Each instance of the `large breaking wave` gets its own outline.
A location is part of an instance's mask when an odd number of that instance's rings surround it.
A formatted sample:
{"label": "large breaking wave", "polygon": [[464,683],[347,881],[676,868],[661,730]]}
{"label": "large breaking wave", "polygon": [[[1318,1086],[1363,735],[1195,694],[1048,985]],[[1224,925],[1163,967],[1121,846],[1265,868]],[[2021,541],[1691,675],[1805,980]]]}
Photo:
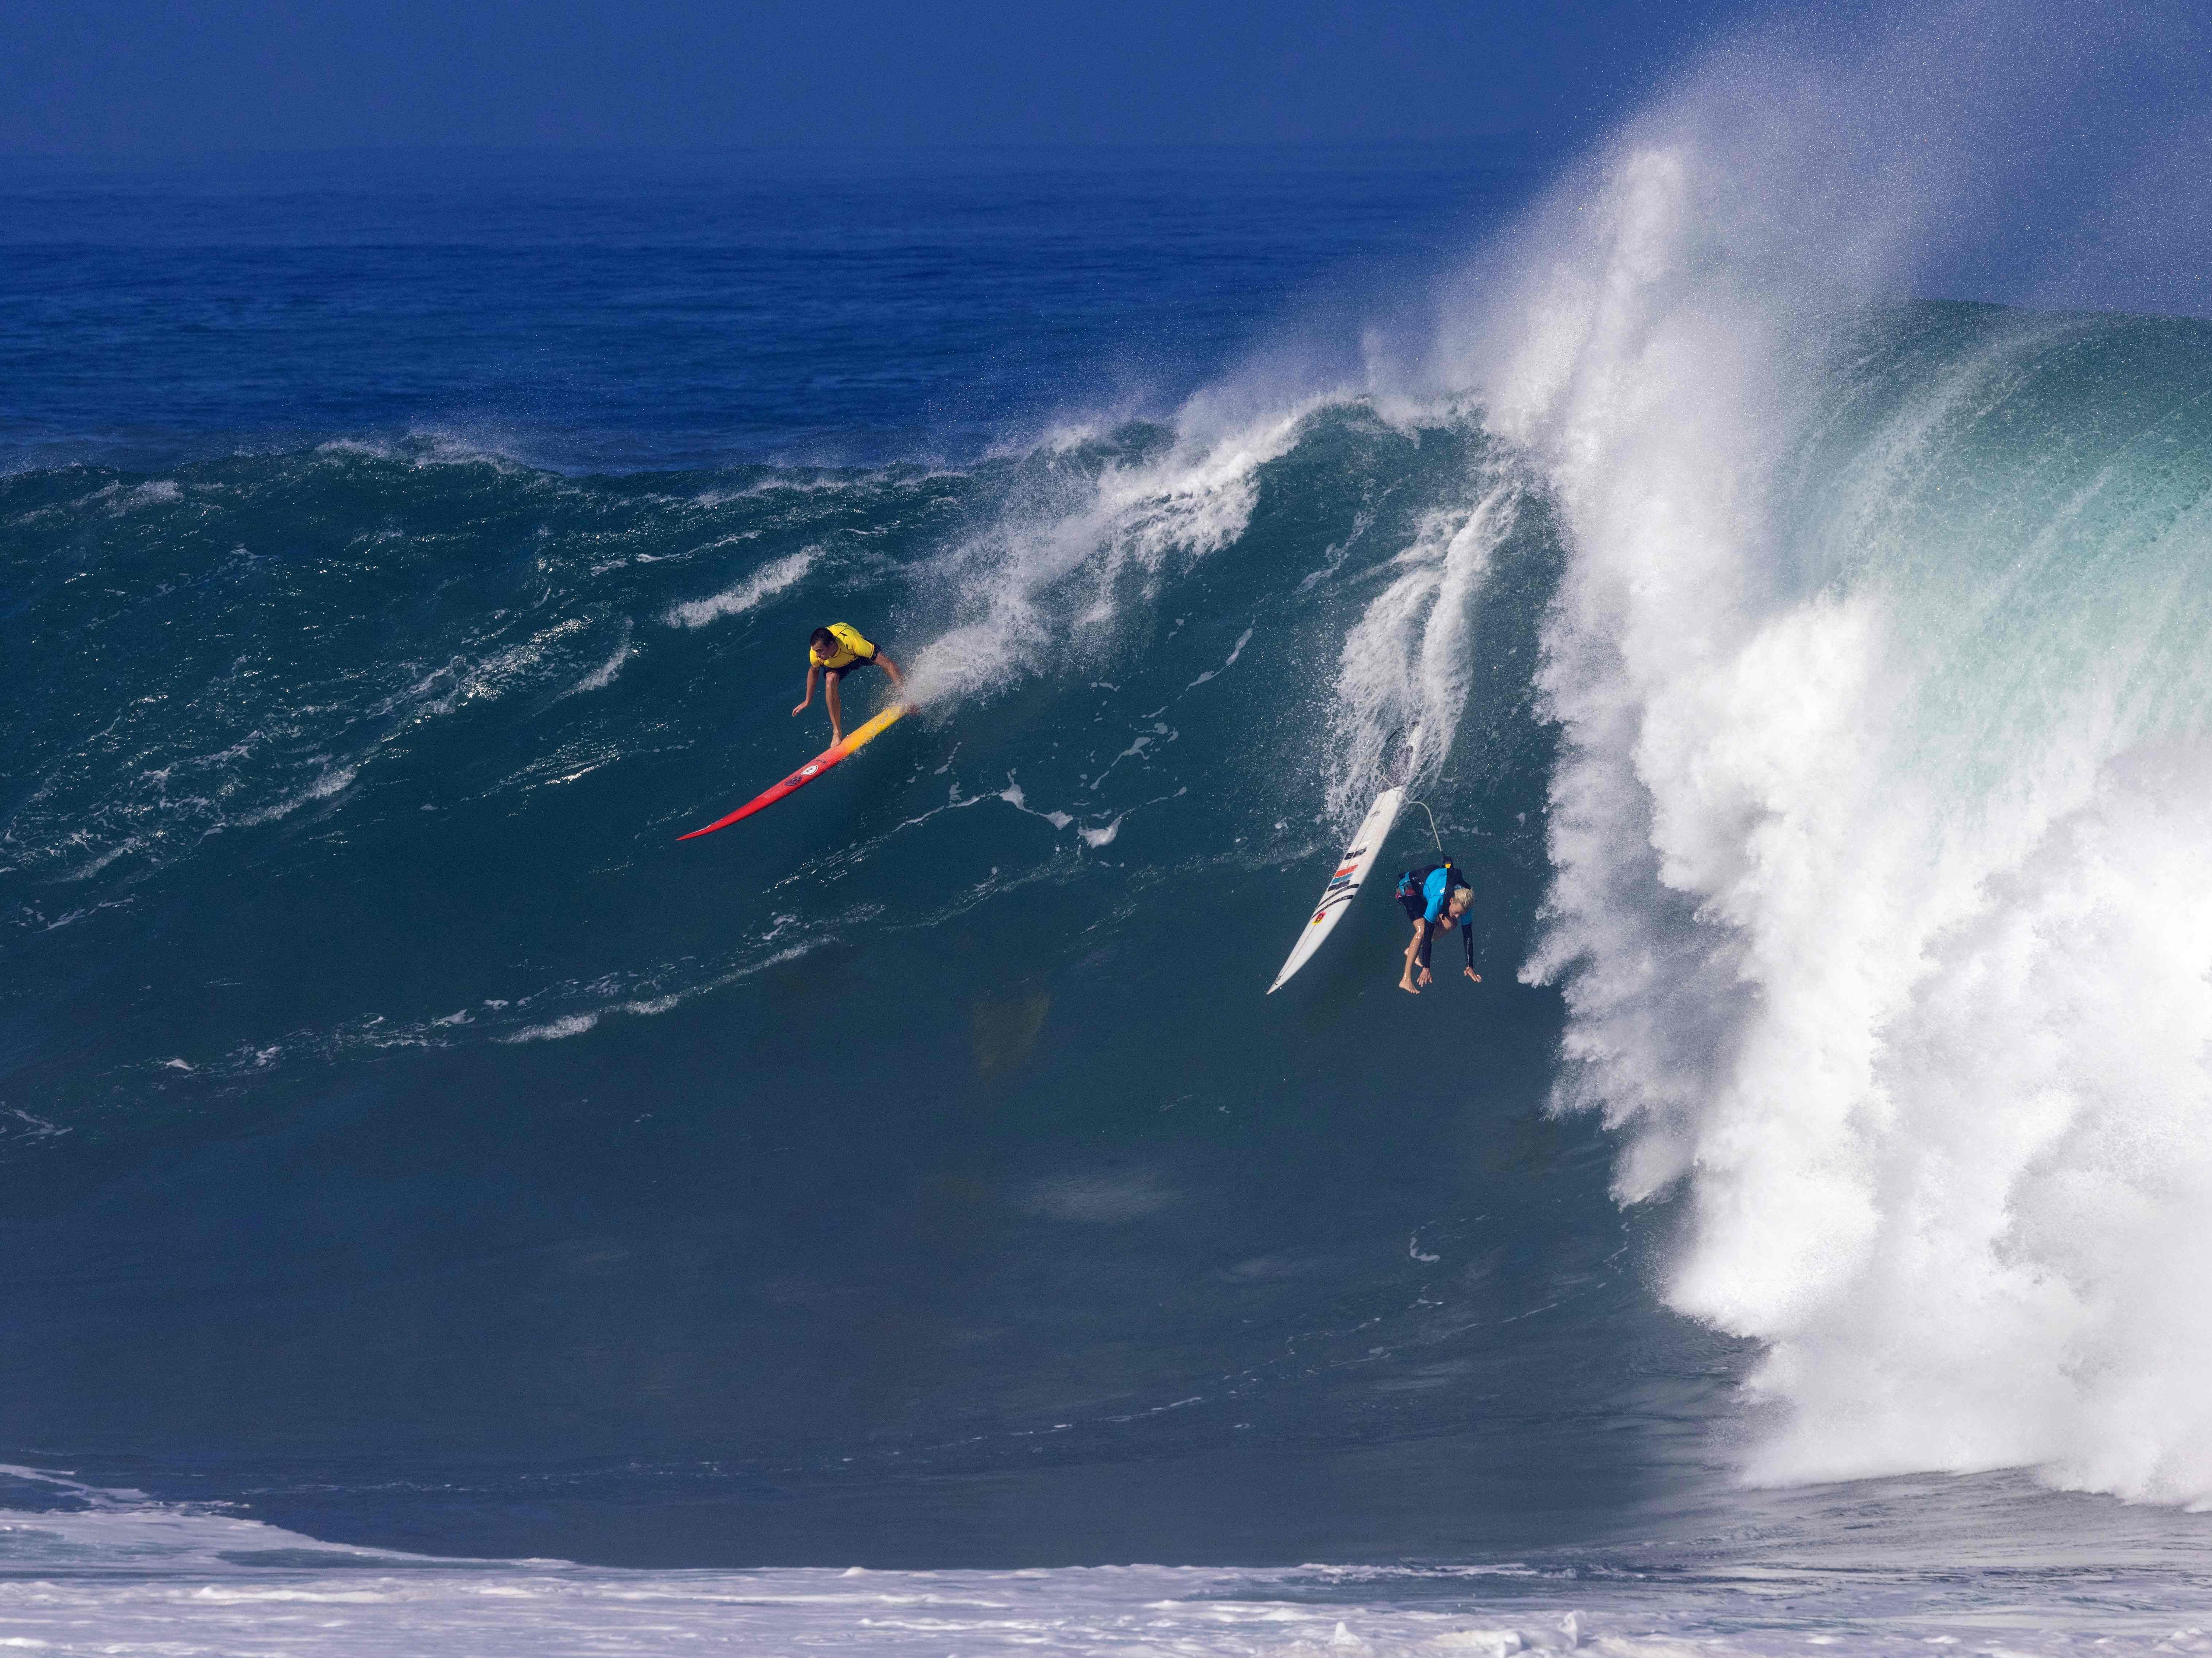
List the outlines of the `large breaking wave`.
{"label": "large breaking wave", "polygon": [[[1749,1466],[1776,1480],[2027,1465],[2064,1484],[2177,1503],[2212,1497],[2212,1418],[2190,1381],[2212,1353],[2212,1310],[2193,1290],[2212,1244],[2206,880],[2212,459],[2207,332],[2197,324],[1881,303],[1885,288],[1925,281],[1945,240],[1987,224],[1960,200],[2050,152],[1996,153],[2019,135],[2021,85],[2050,84],[2011,21],[1954,8],[1860,60],[1728,60],[1637,126],[1525,236],[1468,337],[1492,430],[1531,458],[1549,485],[1569,553],[1537,680],[1564,746],[1551,786],[1553,880],[1528,976],[1565,985],[1571,1009],[1560,1102],[1600,1107],[1625,1138],[1615,1189],[1632,1202],[1686,1181],[1692,1211],[1665,1283],[1672,1305],[1764,1346],[1750,1387],[1784,1408]],[[1950,66],[1935,116],[1929,57],[2029,71],[2003,90]]]}

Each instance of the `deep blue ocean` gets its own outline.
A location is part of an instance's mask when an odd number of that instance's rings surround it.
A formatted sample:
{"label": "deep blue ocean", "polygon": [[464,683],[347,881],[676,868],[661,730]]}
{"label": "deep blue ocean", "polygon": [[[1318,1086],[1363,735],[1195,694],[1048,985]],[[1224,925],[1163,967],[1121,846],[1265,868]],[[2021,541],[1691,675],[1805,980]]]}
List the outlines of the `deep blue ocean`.
{"label": "deep blue ocean", "polygon": [[[696,156],[333,156],[133,169],[17,161],[0,171],[0,1631],[69,1651],[787,1651],[1799,1650],[2210,1646],[2209,1317],[2190,1269],[2212,1262],[2203,830],[2212,827],[2212,328],[2188,320],[2033,311],[1867,282],[1687,117],[1567,170],[1532,146]],[[827,744],[819,705],[794,720],[808,631],[837,619],[897,657],[921,708],[842,768],[759,818],[678,845]],[[1473,873],[1480,982],[1397,989],[1405,928],[1387,881],[1442,846]],[[1420,759],[1378,882],[1297,980],[1262,996],[1370,798],[1400,777],[1415,726]]]}

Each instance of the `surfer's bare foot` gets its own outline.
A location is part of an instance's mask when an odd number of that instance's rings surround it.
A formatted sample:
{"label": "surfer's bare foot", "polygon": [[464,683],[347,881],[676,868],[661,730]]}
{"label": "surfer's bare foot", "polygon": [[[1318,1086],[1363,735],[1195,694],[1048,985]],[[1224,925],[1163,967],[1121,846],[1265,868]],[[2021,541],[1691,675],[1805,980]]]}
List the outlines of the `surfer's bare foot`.
{"label": "surfer's bare foot", "polygon": [[1419,995],[1420,993],[1409,976],[1401,979],[1399,987],[1409,994]]}

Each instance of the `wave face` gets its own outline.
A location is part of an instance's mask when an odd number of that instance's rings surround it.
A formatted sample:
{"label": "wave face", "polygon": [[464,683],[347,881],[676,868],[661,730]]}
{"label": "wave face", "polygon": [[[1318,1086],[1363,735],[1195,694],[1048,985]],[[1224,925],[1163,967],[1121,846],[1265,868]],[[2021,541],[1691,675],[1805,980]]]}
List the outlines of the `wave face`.
{"label": "wave face", "polygon": [[[209,1494],[191,1446],[309,1529],[507,1553],[767,1560],[967,1560],[1384,1552],[1589,1524],[1680,1458],[1670,1428],[1712,1407],[1700,1337],[1645,1305],[1596,1130],[1544,1114],[1558,999],[1511,983],[1541,889],[1547,737],[1528,673],[1559,556],[1547,508],[1468,414],[1322,400],[1240,425],[1132,423],[962,465],[568,477],[429,441],[222,458],[148,475],[76,466],[0,480],[21,601],[8,623],[9,744],[6,1173],[15,1306],[32,1336],[7,1363],[11,1434],[33,1450],[73,1448],[161,1488]],[[1423,790],[1442,833],[1482,877],[1486,987],[1400,995],[1396,908],[1370,902],[1287,993],[1262,997],[1345,831],[1415,720],[1427,721]],[[734,830],[677,844],[826,742],[820,703],[793,720],[809,629],[842,616],[898,657],[926,708],[829,778]],[[1351,1494],[1325,1516],[1258,1499],[1297,1467]],[[920,1524],[932,1478],[998,1491]],[[1654,1385],[1636,1364],[1680,1349],[1683,1375]]]}

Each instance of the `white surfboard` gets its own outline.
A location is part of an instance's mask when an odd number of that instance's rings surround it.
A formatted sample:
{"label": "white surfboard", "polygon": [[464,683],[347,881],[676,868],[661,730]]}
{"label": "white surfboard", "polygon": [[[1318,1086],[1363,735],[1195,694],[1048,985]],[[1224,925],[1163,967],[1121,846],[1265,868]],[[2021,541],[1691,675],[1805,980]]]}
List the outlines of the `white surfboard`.
{"label": "white surfboard", "polygon": [[[1267,993],[1271,994],[1300,970],[1337,925],[1368,876],[1384,844],[1407,795],[1405,786],[1387,789],[1378,795],[1346,847],[1294,946]],[[1418,731],[1407,767],[1418,750]]]}

